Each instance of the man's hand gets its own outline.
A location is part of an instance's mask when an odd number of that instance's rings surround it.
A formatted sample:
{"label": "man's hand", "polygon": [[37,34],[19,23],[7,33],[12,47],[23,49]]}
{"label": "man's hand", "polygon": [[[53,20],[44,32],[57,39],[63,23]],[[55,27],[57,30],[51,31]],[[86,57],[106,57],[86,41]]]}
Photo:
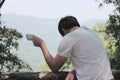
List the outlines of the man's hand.
{"label": "man's hand", "polygon": [[45,45],[44,41],[40,38],[34,35],[32,39],[34,46],[41,47],[44,43]]}
{"label": "man's hand", "polygon": [[65,80],[74,80],[74,74],[71,72],[69,72]]}
{"label": "man's hand", "polygon": [[32,40],[34,45],[41,48],[42,51],[46,61],[48,65],[53,72],[58,72],[58,71],[65,62],[67,59],[67,57],[64,57],[57,55],[54,57],[52,56],[48,49],[46,45],[42,39],[34,35],[31,35],[33,36],[29,38],[28,36],[28,40]]}
{"label": "man's hand", "polygon": [[31,41],[33,41],[34,46],[40,47],[41,49],[42,45],[45,45],[44,41],[40,38],[35,35],[31,34],[26,34],[26,38]]}

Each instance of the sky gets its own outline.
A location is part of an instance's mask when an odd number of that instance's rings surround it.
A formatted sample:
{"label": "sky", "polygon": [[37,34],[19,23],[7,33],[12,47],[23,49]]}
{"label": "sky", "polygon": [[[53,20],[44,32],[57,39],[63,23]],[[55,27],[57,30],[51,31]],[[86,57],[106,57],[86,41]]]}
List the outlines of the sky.
{"label": "sky", "polygon": [[12,13],[15,14],[26,15],[42,18],[59,18],[63,17],[67,15],[71,15],[77,17],[80,22],[82,22],[92,19],[100,19],[105,20],[103,19],[108,19],[108,15],[111,13],[114,8],[115,7],[111,5],[107,5],[103,6],[105,7],[99,8],[99,2],[96,2],[96,0],[6,0],[6,1],[3,6],[1,10],[1,13],[4,14]]}

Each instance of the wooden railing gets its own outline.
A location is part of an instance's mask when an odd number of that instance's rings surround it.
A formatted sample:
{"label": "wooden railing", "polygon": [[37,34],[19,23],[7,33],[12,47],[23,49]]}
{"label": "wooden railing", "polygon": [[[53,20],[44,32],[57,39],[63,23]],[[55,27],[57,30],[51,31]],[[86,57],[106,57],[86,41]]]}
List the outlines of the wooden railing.
{"label": "wooden railing", "polygon": [[[67,76],[68,72],[60,72],[56,73],[50,72],[14,72],[16,73],[12,73],[2,74],[2,75],[0,80],[65,80],[66,76]],[[120,80],[120,70],[113,70],[113,73],[115,80]],[[76,75],[74,80],[77,80]]]}
{"label": "wooden railing", "polygon": [[65,80],[65,76],[66,77],[68,72],[60,72],[56,73],[48,72],[17,72],[19,73],[14,73],[2,74],[1,80]]}

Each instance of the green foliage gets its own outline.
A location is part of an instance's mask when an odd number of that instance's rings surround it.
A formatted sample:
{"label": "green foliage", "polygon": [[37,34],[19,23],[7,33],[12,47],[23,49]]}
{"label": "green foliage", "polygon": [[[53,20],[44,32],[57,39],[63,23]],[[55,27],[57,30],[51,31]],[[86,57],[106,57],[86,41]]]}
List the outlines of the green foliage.
{"label": "green foliage", "polygon": [[20,71],[20,69],[27,69],[31,70],[30,66],[25,62],[21,60],[18,58],[16,53],[13,53],[12,49],[13,50],[17,50],[19,45],[17,41],[21,38],[22,38],[22,34],[20,33],[15,29],[7,28],[4,26],[2,28],[2,24],[0,27],[0,36],[1,34],[0,39],[0,67],[1,65],[0,70],[0,72],[7,72],[16,71]]}
{"label": "green foliage", "polygon": [[116,48],[115,53],[115,60],[114,58],[113,63],[116,63],[114,67],[116,69],[120,69],[120,0],[111,0],[111,2],[109,1],[105,3],[110,4],[114,4],[114,5],[116,8],[113,13],[114,14],[110,15],[108,23],[109,24],[106,29],[107,31],[105,32],[109,35],[108,36],[113,38],[116,40],[114,41],[115,43]]}
{"label": "green foliage", "polygon": [[110,59],[113,58],[114,58],[115,55],[114,54],[116,48],[115,45],[115,39],[111,37],[110,38],[106,32],[106,29],[108,25],[106,24],[99,23],[97,24],[93,27],[93,29],[101,39],[102,40],[105,47],[107,51],[107,53]]}
{"label": "green foliage", "polygon": [[[112,66],[113,64],[112,68],[116,69],[120,69],[120,0],[102,0],[103,2],[99,4],[101,5],[98,6],[102,6],[106,4],[109,5],[110,4],[114,5],[115,9],[114,11],[113,9],[113,11],[109,17],[109,19],[107,23],[108,25],[107,24],[105,31],[107,32],[105,32],[107,35],[106,34],[107,38],[113,39],[112,40],[112,41],[111,40],[109,44],[109,47],[108,48],[112,47],[113,45],[110,44],[111,43],[113,43],[111,42],[113,41],[115,48],[114,51],[115,49],[114,54],[114,58],[112,58],[110,59]],[[97,1],[101,1],[101,0],[97,0]],[[111,51],[109,48],[109,52]]]}
{"label": "green foliage", "polygon": [[60,71],[72,71],[73,69],[72,63],[71,62],[69,58],[68,58],[64,65],[61,67]]}
{"label": "green foliage", "polygon": [[120,55],[120,0],[103,0],[103,3],[100,4],[100,7],[102,5],[103,7],[103,4],[113,4],[115,6],[115,10],[111,14],[107,23],[106,27],[103,28],[105,28],[103,32],[102,30],[102,33],[100,28],[99,34],[102,34],[100,33],[104,34],[104,39],[106,40],[105,43],[107,40],[107,44],[105,44],[105,46],[107,50],[108,55],[109,55],[112,68],[116,69],[120,69],[120,57],[119,59]]}
{"label": "green foliage", "polygon": [[[113,42],[115,47],[114,56],[115,54],[114,58],[110,59],[111,63],[113,66],[112,67],[116,69],[120,69],[120,0],[103,0],[103,2],[99,4],[101,5],[99,6],[103,6],[105,4],[109,5],[107,4],[113,4],[115,8],[115,9],[111,14],[109,17],[109,19],[107,23],[108,24],[105,29],[105,33],[107,34],[106,37],[110,39],[112,39]],[[98,0],[96,1],[100,1],[102,0]],[[111,45],[110,43],[109,45]]]}
{"label": "green foliage", "polygon": [[[70,59],[67,59],[67,60],[60,70],[61,71],[69,71],[73,70],[73,67],[71,63]],[[39,66],[40,66],[41,71],[51,71],[46,62],[47,61],[42,61]]]}
{"label": "green foliage", "polygon": [[110,38],[106,32],[106,29],[108,25],[109,24],[105,24],[99,23],[100,24],[96,24],[93,28],[93,29],[98,35],[102,40],[107,52],[109,58],[111,63],[111,67],[114,68],[115,68],[116,64],[115,59],[115,52],[116,48],[115,43],[115,39],[111,37]]}
{"label": "green foliage", "polygon": [[117,15],[113,14],[115,15],[110,15],[110,17],[108,23],[109,24],[106,29],[107,31],[106,32],[110,38],[111,37],[115,39],[115,42],[114,40],[116,48],[115,53],[115,58],[114,62],[116,62],[116,66],[115,67],[116,69],[120,69],[120,15]]}
{"label": "green foliage", "polygon": [[51,71],[46,62],[47,61],[42,61],[39,66],[40,66],[41,71]]}
{"label": "green foliage", "polygon": [[110,60],[112,69],[115,69],[118,63],[116,60],[117,59],[116,54],[116,49],[117,49],[116,45],[115,41],[116,43],[116,39],[112,37],[108,36],[112,34],[110,34],[108,35],[107,30],[108,25],[107,24],[103,24],[99,23],[100,24],[96,24],[93,28],[93,29],[102,40],[106,49],[108,55]]}
{"label": "green foliage", "polygon": [[113,4],[115,7],[115,11],[116,11],[120,12],[120,0],[95,0],[98,1],[102,1],[99,6],[101,7],[102,6],[105,4],[110,5],[108,4]]}

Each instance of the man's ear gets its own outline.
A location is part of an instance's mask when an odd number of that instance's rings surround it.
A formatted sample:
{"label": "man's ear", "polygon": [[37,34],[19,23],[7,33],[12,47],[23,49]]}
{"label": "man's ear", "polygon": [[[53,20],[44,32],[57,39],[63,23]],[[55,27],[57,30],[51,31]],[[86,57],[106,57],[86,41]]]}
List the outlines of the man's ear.
{"label": "man's ear", "polygon": [[65,29],[62,29],[63,33],[65,33]]}
{"label": "man's ear", "polygon": [[62,29],[63,35],[67,34],[66,33],[66,30],[64,29]]}

